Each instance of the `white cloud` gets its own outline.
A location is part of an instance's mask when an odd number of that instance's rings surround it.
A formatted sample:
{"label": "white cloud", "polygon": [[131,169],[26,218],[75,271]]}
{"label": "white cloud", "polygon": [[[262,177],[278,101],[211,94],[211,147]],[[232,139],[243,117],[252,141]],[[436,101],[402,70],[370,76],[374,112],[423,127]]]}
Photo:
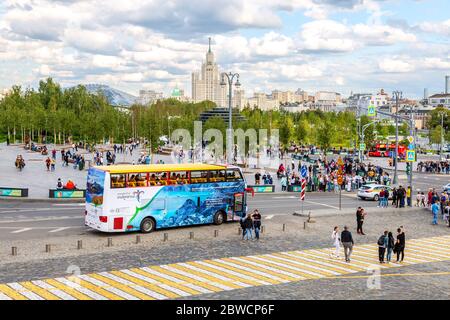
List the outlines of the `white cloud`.
{"label": "white cloud", "polygon": [[420,24],[419,23],[419,28],[423,31],[431,33],[434,33],[446,36],[450,36],[450,19],[448,19],[448,20],[440,22],[424,22]]}
{"label": "white cloud", "polygon": [[387,73],[408,73],[414,71],[415,69],[414,65],[409,62],[403,60],[399,58],[394,59],[392,58],[383,58],[379,63],[379,68],[383,71]]}

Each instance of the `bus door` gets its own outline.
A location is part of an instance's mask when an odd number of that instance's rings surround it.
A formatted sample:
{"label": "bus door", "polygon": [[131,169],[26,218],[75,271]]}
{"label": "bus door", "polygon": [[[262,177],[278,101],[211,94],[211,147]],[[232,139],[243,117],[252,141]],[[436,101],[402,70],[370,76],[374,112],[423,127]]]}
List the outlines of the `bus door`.
{"label": "bus door", "polygon": [[235,220],[235,218],[245,217],[246,213],[246,197],[245,193],[235,193],[233,196],[233,202],[229,207],[227,220]]}

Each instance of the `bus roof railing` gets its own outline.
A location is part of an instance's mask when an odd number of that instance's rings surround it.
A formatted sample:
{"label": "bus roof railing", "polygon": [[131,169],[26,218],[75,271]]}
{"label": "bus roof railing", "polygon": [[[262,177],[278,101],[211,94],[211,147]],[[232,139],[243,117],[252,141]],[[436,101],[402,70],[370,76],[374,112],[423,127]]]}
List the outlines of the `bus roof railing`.
{"label": "bus roof railing", "polygon": [[98,166],[93,166],[93,168],[111,173],[133,173],[156,172],[166,172],[187,171],[210,170],[223,170],[231,167],[230,166],[222,165],[200,164],[150,164],[146,165],[120,165]]}

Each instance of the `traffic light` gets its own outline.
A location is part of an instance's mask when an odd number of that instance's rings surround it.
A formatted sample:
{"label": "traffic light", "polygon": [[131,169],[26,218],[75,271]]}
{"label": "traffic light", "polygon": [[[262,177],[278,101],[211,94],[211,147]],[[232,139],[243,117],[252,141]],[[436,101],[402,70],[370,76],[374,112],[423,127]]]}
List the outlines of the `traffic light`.
{"label": "traffic light", "polygon": [[407,162],[409,163],[406,163],[406,174],[409,175],[411,174],[411,163]]}

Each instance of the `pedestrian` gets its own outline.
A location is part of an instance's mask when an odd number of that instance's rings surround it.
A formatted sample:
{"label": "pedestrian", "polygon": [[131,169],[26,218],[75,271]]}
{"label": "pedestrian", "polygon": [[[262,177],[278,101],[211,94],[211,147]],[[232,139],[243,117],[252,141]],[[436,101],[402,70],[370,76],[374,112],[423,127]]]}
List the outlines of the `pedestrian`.
{"label": "pedestrian", "polygon": [[394,187],[392,190],[392,195],[393,193],[392,200],[392,206],[396,206],[397,208],[397,188]]}
{"label": "pedestrian", "polygon": [[[402,262],[404,258],[405,240],[405,234],[401,227],[397,229],[397,240],[394,249],[397,255],[397,259],[396,262],[398,263],[399,261]],[[401,256],[401,261],[400,258],[400,254]]]}
{"label": "pedestrian", "polygon": [[63,189],[63,184],[60,177],[59,179],[58,177],[57,184],[57,189]]}
{"label": "pedestrian", "polygon": [[351,261],[350,259],[354,243],[351,232],[349,231],[347,226],[344,226],[344,231],[342,231],[341,236],[341,241],[343,245],[344,249],[345,260],[346,262],[350,262]]}
{"label": "pedestrian", "polygon": [[259,185],[260,183],[261,174],[260,172],[256,172],[255,175],[255,185]]}
{"label": "pedestrian", "polygon": [[390,233],[389,231],[388,236],[388,241],[386,251],[386,260],[388,264],[391,261],[392,253],[394,249],[395,244],[395,240],[391,231]]}
{"label": "pedestrian", "polygon": [[384,257],[388,243],[388,231],[384,231],[384,232],[379,238],[377,242],[379,250],[379,261],[380,263],[384,263]]}
{"label": "pedestrian", "polygon": [[50,171],[51,160],[50,157],[47,157],[47,159],[45,161],[47,169],[47,171]]}
{"label": "pedestrian", "polygon": [[437,225],[438,223],[438,214],[440,210],[439,200],[435,200],[435,201],[431,207],[431,210],[433,215],[433,219],[432,223],[433,225]]}
{"label": "pedestrian", "polygon": [[407,206],[411,207],[412,206],[412,202],[411,195],[412,197],[411,193],[411,189],[409,185],[406,191],[407,202]]}
{"label": "pedestrian", "polygon": [[250,237],[253,241],[253,236],[252,232],[253,226],[253,221],[250,213],[249,213],[244,220],[244,225],[245,231],[244,240],[249,240]]}
{"label": "pedestrian", "polygon": [[253,221],[253,225],[255,232],[256,239],[259,240],[261,225],[261,215],[259,212],[259,210],[255,209],[252,216]]}
{"label": "pedestrian", "polygon": [[287,179],[286,175],[283,174],[280,181],[282,189],[282,191],[286,191],[287,189]]}
{"label": "pedestrian", "polygon": [[[334,255],[334,257],[339,258],[340,246],[340,239],[341,241],[339,234],[339,230],[338,226],[335,226],[333,231],[332,234],[333,244],[335,248]],[[333,252],[332,251],[331,256],[333,256]]]}
{"label": "pedestrian", "polygon": [[55,159],[52,158],[51,161],[51,171],[54,172],[55,170]]}
{"label": "pedestrian", "polygon": [[365,235],[362,228],[364,222],[364,218],[366,214],[364,209],[362,207],[358,207],[356,214],[357,226],[357,233],[361,235]]}

